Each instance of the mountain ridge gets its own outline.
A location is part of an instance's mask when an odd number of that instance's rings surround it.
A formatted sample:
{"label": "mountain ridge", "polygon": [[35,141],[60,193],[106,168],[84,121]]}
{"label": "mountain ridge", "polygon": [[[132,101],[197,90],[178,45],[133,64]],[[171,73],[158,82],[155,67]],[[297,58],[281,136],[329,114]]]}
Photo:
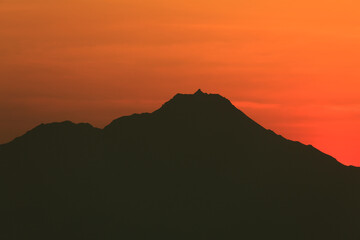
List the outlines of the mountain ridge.
{"label": "mountain ridge", "polygon": [[[75,123],[69,120],[59,122],[45,123],[47,124],[42,123],[27,132],[23,135],[15,138],[14,140],[4,144],[0,144],[0,146],[5,145],[22,138],[40,129],[40,128],[61,127],[85,127],[85,126],[89,129],[91,128],[99,132],[105,131],[112,127],[113,125],[123,121],[129,121],[140,120],[155,114],[160,114],[169,110],[169,106],[171,109],[171,104],[174,105],[181,105],[189,106],[190,103],[198,102],[200,100],[201,103],[212,104],[216,103],[221,104],[228,107],[230,111],[241,113],[241,117],[243,117],[259,126],[270,133],[285,139],[296,143],[300,143],[305,146],[309,146],[314,148],[318,151],[324,154],[325,153],[316,148],[311,145],[307,145],[300,142],[288,139],[283,136],[276,133],[269,129],[265,129],[260,125],[250,118],[240,110],[233,105],[230,100],[227,99],[219,94],[213,94],[205,93],[200,89],[192,94],[186,94],[178,93],[172,98],[168,101],[164,103],[161,107],[154,111],[150,113],[137,113],[125,116],[120,117],[112,121],[107,125],[103,128],[98,128],[93,126],[89,123],[82,122],[78,123]],[[330,155],[326,154],[327,155],[331,157]]]}
{"label": "mountain ridge", "polygon": [[118,118],[101,130],[85,123],[76,124],[69,121],[39,125],[15,141],[0,146],[0,187],[4,194],[0,201],[0,219],[6,230],[0,233],[1,239],[112,239],[116,238],[137,239],[228,239],[233,238],[256,239],[358,239],[360,235],[355,230],[358,224],[360,193],[360,173],[358,168],[345,166],[312,146],[289,140],[259,125],[221,96],[198,91],[194,94],[178,94],[152,113],[135,114]]}

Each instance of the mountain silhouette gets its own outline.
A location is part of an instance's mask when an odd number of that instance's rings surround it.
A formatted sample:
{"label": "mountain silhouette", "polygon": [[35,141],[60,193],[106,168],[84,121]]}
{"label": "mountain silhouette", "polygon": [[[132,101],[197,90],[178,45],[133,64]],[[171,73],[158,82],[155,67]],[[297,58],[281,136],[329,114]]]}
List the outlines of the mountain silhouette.
{"label": "mountain silhouette", "polygon": [[199,90],[193,94],[178,94],[154,112],[121,117],[113,121],[102,130],[85,123],[76,124],[69,121],[58,123],[42,124],[9,143],[0,145],[0,187],[2,194],[0,202],[0,239],[206,239],[360,239],[358,228],[360,212],[360,170],[355,167],[344,166],[332,157],[323,153],[311,146],[288,140],[270,130],[265,129],[232,105],[230,101],[217,94],[207,94]]}

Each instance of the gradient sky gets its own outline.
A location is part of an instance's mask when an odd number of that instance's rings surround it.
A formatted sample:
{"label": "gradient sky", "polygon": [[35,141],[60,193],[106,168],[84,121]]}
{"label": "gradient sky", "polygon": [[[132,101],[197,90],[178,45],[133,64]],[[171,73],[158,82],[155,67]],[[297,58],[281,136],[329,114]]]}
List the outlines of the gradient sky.
{"label": "gradient sky", "polygon": [[235,105],[260,124],[290,139],[310,144],[335,157],[344,164],[360,165],[360,93],[360,2],[347,0],[304,0],[300,1],[264,0],[243,1],[239,0],[53,0],[0,0],[0,143],[5,143],[43,122],[70,120],[77,122],[88,122],[98,127],[103,127],[115,118],[137,112],[151,112],[178,92],[193,93],[199,88],[206,92],[219,93],[232,101]]}

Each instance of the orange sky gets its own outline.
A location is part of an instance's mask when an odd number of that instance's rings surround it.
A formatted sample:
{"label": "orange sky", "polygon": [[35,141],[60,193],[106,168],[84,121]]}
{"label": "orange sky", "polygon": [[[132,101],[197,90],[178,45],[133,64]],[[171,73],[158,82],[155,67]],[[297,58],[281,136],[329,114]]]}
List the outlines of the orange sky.
{"label": "orange sky", "polygon": [[116,117],[137,112],[153,111],[177,92],[191,93],[200,88],[207,92],[219,93],[228,98],[238,107],[259,123],[288,138],[310,144],[335,157],[345,164],[360,165],[360,93],[360,60],[360,2],[345,0],[303,1],[259,0],[248,1],[236,0],[65,0],[0,0],[0,142],[5,143],[42,122],[70,120],[77,122],[89,122],[98,127],[103,127]]}

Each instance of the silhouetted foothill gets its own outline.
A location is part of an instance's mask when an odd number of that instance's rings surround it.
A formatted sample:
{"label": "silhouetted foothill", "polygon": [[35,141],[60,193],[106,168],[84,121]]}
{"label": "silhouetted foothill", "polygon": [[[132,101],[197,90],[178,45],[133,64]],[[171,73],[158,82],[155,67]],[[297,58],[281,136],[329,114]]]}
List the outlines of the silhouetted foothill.
{"label": "silhouetted foothill", "polygon": [[184,239],[360,239],[358,230],[360,207],[360,172],[358,168],[344,166],[331,157],[310,146],[288,140],[259,125],[234,106],[225,98],[217,94],[207,94],[199,90],[193,94],[178,94],[153,113],[136,114],[116,119],[103,129],[95,128],[89,124],[75,124],[69,121],[58,123],[42,124],[8,144],[0,145],[0,187],[2,194],[0,205],[1,230],[0,239]]}

